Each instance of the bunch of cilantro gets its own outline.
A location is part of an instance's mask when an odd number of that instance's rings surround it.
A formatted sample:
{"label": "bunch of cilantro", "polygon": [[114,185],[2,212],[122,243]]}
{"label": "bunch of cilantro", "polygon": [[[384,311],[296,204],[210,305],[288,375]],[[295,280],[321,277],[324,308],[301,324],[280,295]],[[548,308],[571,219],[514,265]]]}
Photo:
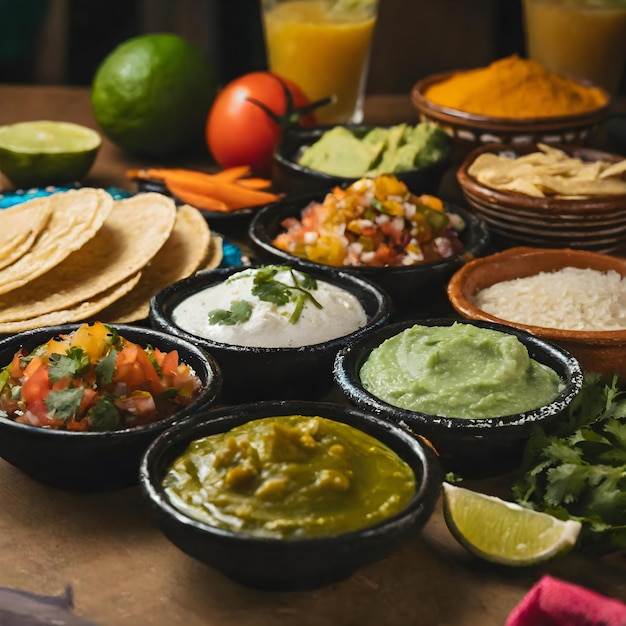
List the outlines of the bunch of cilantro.
{"label": "bunch of cilantro", "polygon": [[626,548],[626,392],[618,390],[616,376],[610,384],[603,383],[598,374],[590,373],[585,375],[582,390],[569,407],[567,416],[547,433],[540,426],[534,430],[525,447],[522,476],[513,484],[513,495],[520,505],[551,514],[560,519],[577,519],[583,524],[578,546],[581,551],[596,555]]}

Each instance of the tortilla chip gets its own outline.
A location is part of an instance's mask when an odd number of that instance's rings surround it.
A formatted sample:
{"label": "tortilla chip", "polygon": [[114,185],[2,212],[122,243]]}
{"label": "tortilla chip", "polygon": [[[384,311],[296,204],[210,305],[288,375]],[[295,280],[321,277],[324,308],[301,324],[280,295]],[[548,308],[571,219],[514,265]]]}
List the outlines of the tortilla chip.
{"label": "tortilla chip", "polygon": [[92,238],[101,227],[113,206],[113,198],[105,190],[92,188],[83,188],[50,195],[51,214],[48,224],[29,250],[13,263],[0,271],[0,295],[16,289],[35,279],[57,265]]}
{"label": "tortilla chip", "polygon": [[524,155],[517,158],[509,153],[485,153],[478,156],[468,168],[468,173],[481,183],[490,188],[516,192],[535,197],[552,196],[562,198],[576,198],[594,196],[608,196],[626,194],[626,182],[622,177],[626,169],[626,160],[613,164],[606,161],[584,161],[579,158],[569,157],[564,151],[539,143],[540,151]]}
{"label": "tortilla chip", "polygon": [[49,197],[43,197],[0,211],[0,269],[7,267],[26,253],[33,245],[37,238],[46,226],[51,216],[51,202]]}
{"label": "tortilla chip", "polygon": [[23,320],[4,323],[0,323],[0,334],[10,334],[45,326],[62,324],[87,320],[130,291],[137,284],[142,274],[138,272],[135,276],[97,295],[89,300],[63,310],[55,311],[39,316]]}
{"label": "tortilla chip", "polygon": [[148,318],[151,298],[164,288],[193,274],[200,266],[207,253],[212,237],[208,224],[200,211],[188,205],[182,205],[178,209],[174,226],[170,236],[149,264],[144,268],[141,280],[131,291],[100,314],[99,319],[106,322],[117,323],[128,323]]}
{"label": "tortilla chip", "polygon": [[[0,323],[4,323],[33,318],[55,311],[66,309],[87,300],[136,274],[154,257],[170,236],[176,217],[176,208],[173,200],[159,193],[146,193],[115,202],[104,223],[91,239],[57,265],[42,275],[0,297]],[[200,259],[203,249],[197,253]]]}

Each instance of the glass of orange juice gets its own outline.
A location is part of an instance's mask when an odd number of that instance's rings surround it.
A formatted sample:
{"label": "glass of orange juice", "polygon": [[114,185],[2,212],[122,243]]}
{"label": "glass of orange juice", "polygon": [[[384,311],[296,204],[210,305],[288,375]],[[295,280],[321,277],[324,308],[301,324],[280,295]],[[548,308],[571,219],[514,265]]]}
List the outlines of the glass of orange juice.
{"label": "glass of orange juice", "polygon": [[370,46],[377,15],[377,0],[261,0],[265,39],[270,70],[293,81],[301,87],[312,102],[329,96],[333,97],[333,103],[316,110],[318,123],[325,124],[362,121],[363,113],[362,108],[367,76]]}
{"label": "glass of orange juice", "polygon": [[523,0],[527,49],[529,57],[541,63],[551,71],[567,76],[587,79],[603,87],[613,94],[617,92],[626,59],[626,0]]}

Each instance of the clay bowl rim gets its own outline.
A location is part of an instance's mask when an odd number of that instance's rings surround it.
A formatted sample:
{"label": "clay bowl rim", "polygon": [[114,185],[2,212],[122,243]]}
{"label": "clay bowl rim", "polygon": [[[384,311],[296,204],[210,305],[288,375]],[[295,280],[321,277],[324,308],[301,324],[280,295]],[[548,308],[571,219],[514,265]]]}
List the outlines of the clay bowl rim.
{"label": "clay bowl rim", "polygon": [[[448,298],[454,309],[468,320],[486,321],[511,326],[525,331],[549,341],[574,343],[605,346],[612,346],[626,344],[626,330],[594,331],[568,330],[518,323],[503,319],[487,313],[472,304],[467,293],[467,284],[474,272],[482,270],[487,272],[488,268],[509,265],[512,259],[522,259],[526,257],[562,258],[564,262],[559,267],[550,266],[552,270],[570,266],[566,261],[589,261],[589,264],[575,265],[573,267],[588,267],[605,271],[614,269],[626,277],[626,259],[591,251],[566,248],[536,248],[524,246],[519,246],[472,260],[455,272],[448,284],[447,290]],[[522,277],[536,274],[536,271],[526,273],[522,272],[512,277]],[[485,287],[501,281],[494,280],[484,284]]]}
{"label": "clay bowl rim", "polygon": [[[464,194],[474,196],[475,200],[508,209],[520,209],[540,216],[549,213],[563,213],[572,215],[599,214],[614,215],[626,209],[626,194],[607,196],[594,196],[576,199],[567,199],[550,197],[538,198],[519,193],[494,189],[485,185],[469,174],[468,169],[477,157],[485,153],[513,152],[519,156],[540,150],[535,142],[516,145],[501,143],[491,143],[480,145],[467,154],[457,171],[456,178]],[[624,160],[624,156],[573,144],[553,143],[549,146],[562,150],[571,156],[587,160],[602,160],[615,163]]]}
{"label": "clay bowl rim", "polygon": [[539,132],[548,133],[583,127],[591,126],[604,120],[608,114],[611,104],[611,96],[605,89],[590,81],[579,79],[570,79],[583,86],[597,88],[602,92],[605,98],[605,103],[599,107],[586,112],[569,115],[515,118],[497,117],[471,113],[437,104],[427,98],[425,94],[428,88],[457,74],[471,70],[456,69],[444,72],[436,73],[422,78],[415,83],[410,92],[411,101],[417,109],[427,115],[431,116],[441,122],[453,125],[461,125],[483,130],[495,130],[518,133]]}
{"label": "clay bowl rim", "polygon": [[[349,401],[362,408],[396,421],[405,422],[411,429],[421,427],[425,429],[424,436],[435,433],[449,437],[460,431],[478,436],[492,436],[509,433],[519,435],[534,425],[553,418],[567,407],[581,390],[583,382],[583,374],[577,359],[564,349],[523,329],[489,320],[460,320],[451,317],[441,318],[411,319],[393,323],[377,329],[340,350],[335,359],[333,372],[336,383]],[[375,395],[363,386],[359,373],[360,367],[372,351],[386,340],[416,325],[435,326],[451,326],[457,323],[465,324],[513,335],[532,352],[539,352],[558,361],[559,365],[558,375],[566,374],[565,388],[549,403],[525,411],[486,418],[466,418],[435,415],[421,411],[408,409],[391,404]]]}

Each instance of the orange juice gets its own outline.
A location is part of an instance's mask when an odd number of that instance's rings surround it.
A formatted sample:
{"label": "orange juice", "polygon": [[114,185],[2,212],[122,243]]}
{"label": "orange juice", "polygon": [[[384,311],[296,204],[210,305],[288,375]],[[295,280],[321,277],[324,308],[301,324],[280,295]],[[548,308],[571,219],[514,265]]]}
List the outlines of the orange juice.
{"label": "orange juice", "polygon": [[614,93],[618,87],[626,57],[626,2],[604,2],[600,0],[524,0],[524,7],[527,47],[529,56],[554,72],[573,77],[586,78]]}
{"label": "orange juice", "polygon": [[360,120],[362,99],[366,76],[370,44],[376,19],[373,2],[370,11],[336,12],[331,9],[334,3],[327,0],[293,0],[284,2],[266,2],[264,9],[264,27],[270,69],[298,84],[312,101],[334,95],[334,103],[316,110],[316,115],[319,123],[331,123]]}

